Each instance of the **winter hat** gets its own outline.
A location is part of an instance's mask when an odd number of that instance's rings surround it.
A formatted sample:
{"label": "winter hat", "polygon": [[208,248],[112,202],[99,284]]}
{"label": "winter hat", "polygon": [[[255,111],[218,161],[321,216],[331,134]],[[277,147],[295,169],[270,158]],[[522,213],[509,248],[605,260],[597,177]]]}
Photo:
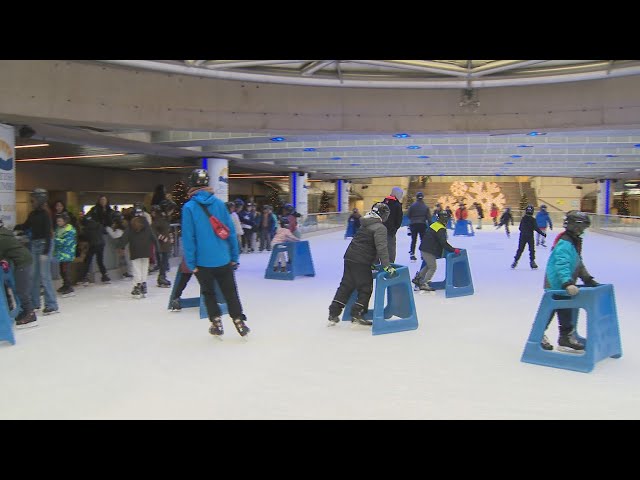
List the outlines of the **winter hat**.
{"label": "winter hat", "polygon": [[399,200],[397,201],[401,201],[404,195],[404,191],[399,187],[398,188],[397,186],[392,188],[391,195],[396,197]]}

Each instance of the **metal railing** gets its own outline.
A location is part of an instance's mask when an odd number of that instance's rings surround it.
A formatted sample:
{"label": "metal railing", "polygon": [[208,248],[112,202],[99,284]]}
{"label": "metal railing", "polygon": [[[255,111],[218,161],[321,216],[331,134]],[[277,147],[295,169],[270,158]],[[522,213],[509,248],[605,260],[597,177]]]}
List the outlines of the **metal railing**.
{"label": "metal railing", "polygon": [[339,227],[346,229],[349,216],[351,215],[351,211],[347,212],[332,212],[308,214],[299,219],[298,227],[302,235],[303,234],[323,230],[333,229]]}

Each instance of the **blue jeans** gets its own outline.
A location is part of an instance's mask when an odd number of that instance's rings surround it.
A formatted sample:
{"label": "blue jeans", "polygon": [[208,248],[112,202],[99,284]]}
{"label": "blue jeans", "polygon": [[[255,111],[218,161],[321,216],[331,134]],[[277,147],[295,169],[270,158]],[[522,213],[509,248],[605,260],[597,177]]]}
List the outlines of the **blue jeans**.
{"label": "blue jeans", "polygon": [[49,254],[45,255],[43,253],[45,246],[45,239],[40,239],[31,241],[31,253],[33,257],[32,272],[32,291],[31,295],[34,308],[40,308],[41,304],[40,291],[41,284],[44,288],[45,306],[50,309],[57,310],[58,306],[55,292],[52,281],[51,272],[51,262],[53,247],[52,245],[49,251]]}

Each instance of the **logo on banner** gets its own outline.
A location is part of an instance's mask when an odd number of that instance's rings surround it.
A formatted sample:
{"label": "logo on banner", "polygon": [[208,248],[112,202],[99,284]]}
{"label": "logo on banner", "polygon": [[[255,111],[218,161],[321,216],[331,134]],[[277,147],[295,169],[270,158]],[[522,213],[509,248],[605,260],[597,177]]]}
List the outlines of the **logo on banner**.
{"label": "logo on banner", "polygon": [[304,189],[309,189],[309,182],[307,177],[305,176],[302,187]]}
{"label": "logo on banner", "polygon": [[221,182],[229,184],[228,183],[228,168],[226,167],[224,167],[219,173],[218,181]]}
{"label": "logo on banner", "polygon": [[12,150],[8,144],[0,139],[0,170],[9,171],[13,170],[14,160],[12,156]]}

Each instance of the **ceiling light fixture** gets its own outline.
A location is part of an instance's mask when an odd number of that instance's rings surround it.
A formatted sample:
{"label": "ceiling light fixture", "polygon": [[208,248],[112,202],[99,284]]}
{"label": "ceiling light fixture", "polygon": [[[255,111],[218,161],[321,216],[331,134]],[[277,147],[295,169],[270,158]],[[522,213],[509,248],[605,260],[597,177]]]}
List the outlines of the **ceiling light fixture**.
{"label": "ceiling light fixture", "polygon": [[408,138],[412,135],[410,135],[406,133],[399,133],[392,135],[397,138]]}
{"label": "ceiling light fixture", "polygon": [[70,159],[91,158],[100,158],[109,157],[124,156],[128,154],[124,153],[119,153],[117,154],[110,154],[90,155],[78,156],[56,157],[52,157],[36,158],[16,160],[18,162],[33,162],[37,161],[60,160]]}
{"label": "ceiling light fixture", "polygon": [[28,148],[45,147],[51,145],[49,144],[34,144],[32,145],[18,145],[14,147],[15,149],[24,148]]}
{"label": "ceiling light fixture", "polygon": [[416,145],[410,145],[405,148],[414,150],[416,149],[420,149],[423,147]]}
{"label": "ceiling light fixture", "polygon": [[314,148],[304,148],[304,151],[307,152],[312,152],[317,150]]}
{"label": "ceiling light fixture", "polygon": [[270,139],[271,141],[276,142],[281,142],[285,141],[285,138],[281,137],[274,137]]}
{"label": "ceiling light fixture", "polygon": [[606,155],[606,158],[615,158],[619,156],[617,155],[610,154]]}
{"label": "ceiling light fixture", "polygon": [[519,158],[522,158],[522,156],[520,155],[511,155],[510,157],[515,159]]}
{"label": "ceiling light fixture", "polygon": [[518,148],[532,148],[533,146],[534,145],[529,145],[521,144],[523,145],[518,145]]}
{"label": "ceiling light fixture", "polygon": [[422,156],[418,156],[417,158],[426,159],[430,158],[429,156],[423,155]]}
{"label": "ceiling light fixture", "polygon": [[331,160],[340,160],[343,158],[341,157],[332,157]]}

